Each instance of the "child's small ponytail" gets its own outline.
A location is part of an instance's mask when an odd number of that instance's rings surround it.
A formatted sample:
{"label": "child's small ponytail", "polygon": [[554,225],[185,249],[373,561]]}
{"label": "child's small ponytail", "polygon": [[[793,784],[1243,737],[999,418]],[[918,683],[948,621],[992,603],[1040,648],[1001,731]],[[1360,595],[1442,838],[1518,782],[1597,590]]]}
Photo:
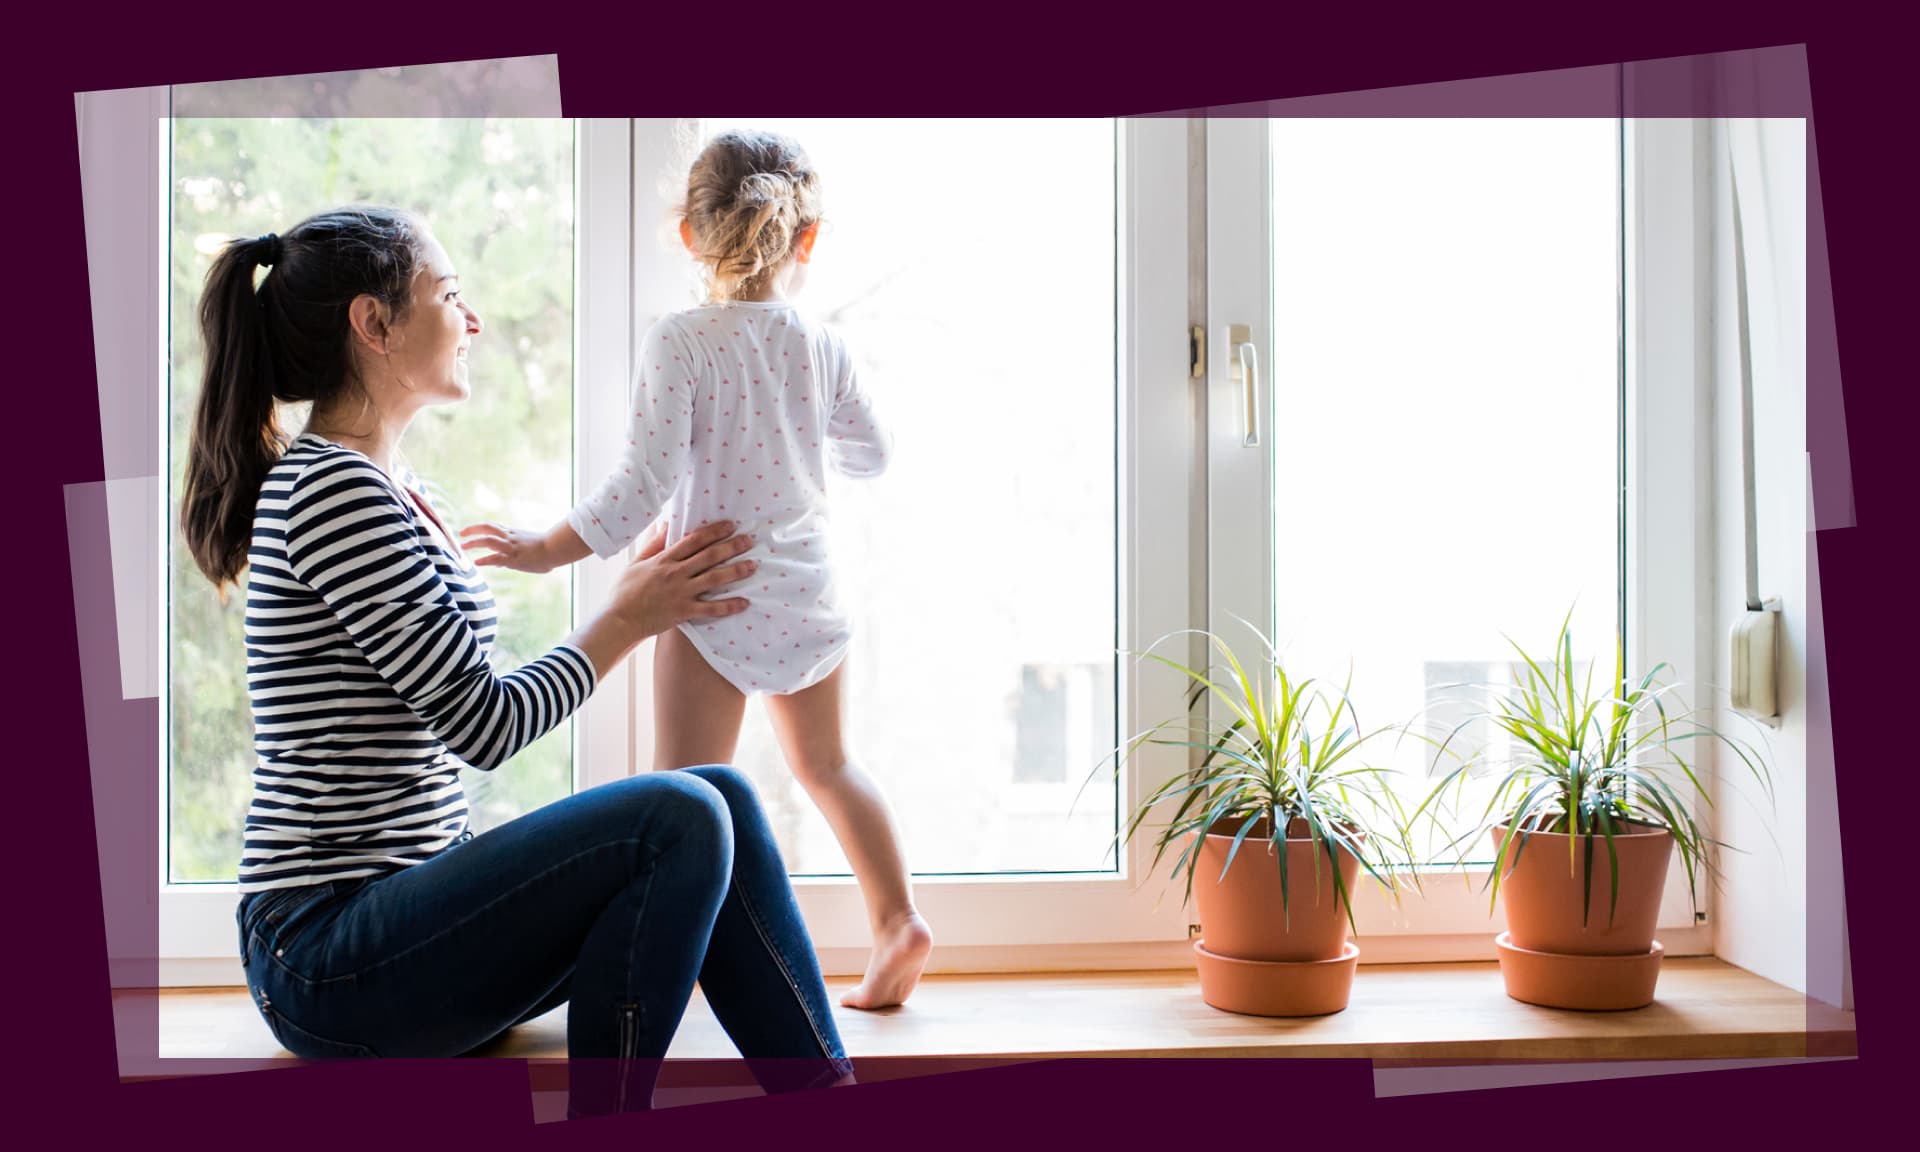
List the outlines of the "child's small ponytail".
{"label": "child's small ponytail", "polygon": [[758,292],[786,260],[800,231],[820,219],[819,180],[803,150],[793,140],[771,133],[731,131],[713,138],[693,164],[682,214],[690,225],[713,299],[726,300]]}

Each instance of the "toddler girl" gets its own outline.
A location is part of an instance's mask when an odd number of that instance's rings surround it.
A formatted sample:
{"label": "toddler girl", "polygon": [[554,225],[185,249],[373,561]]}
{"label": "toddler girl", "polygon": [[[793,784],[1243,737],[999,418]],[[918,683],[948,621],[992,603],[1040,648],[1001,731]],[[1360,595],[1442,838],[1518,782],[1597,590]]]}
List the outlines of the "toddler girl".
{"label": "toddler girl", "polygon": [[463,530],[463,543],[486,552],[477,562],[539,573],[593,555],[612,557],[660,518],[669,546],[710,521],[731,520],[754,538],[755,576],[735,589],[751,599],[747,612],[697,620],[660,634],[655,651],[656,770],[731,762],[747,696],[763,694],[788,766],[826,818],[848,857],[867,904],[874,943],[863,981],[841,1000],[848,1007],[875,1009],[903,1002],[916,984],[931,948],[931,933],[915,908],[896,829],[874,779],[847,758],[842,736],[842,684],[850,628],[835,593],[826,546],[825,469],[860,478],[884,471],[890,447],[841,340],[797,311],[788,300],[803,284],[821,219],[819,179],[797,143],[769,132],[725,132],[708,143],[692,166],[679,226],[682,240],[701,266],[709,303],[662,318],[646,336],[639,353],[639,381],[624,459],[593,494],[544,535],[482,523]]}

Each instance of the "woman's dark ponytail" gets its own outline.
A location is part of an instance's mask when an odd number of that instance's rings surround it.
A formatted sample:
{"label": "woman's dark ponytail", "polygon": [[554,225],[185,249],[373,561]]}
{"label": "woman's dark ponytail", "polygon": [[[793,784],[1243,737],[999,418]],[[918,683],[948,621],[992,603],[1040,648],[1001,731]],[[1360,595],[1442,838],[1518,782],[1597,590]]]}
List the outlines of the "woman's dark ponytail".
{"label": "woman's dark ponytail", "polygon": [[197,565],[218,587],[236,581],[246,564],[255,505],[266,475],[284,450],[285,440],[277,422],[272,358],[267,348],[267,327],[253,282],[256,268],[272,259],[276,236],[227,243],[211,267],[200,308],[200,323],[205,352],[205,367],[187,463],[182,503],[182,530]]}
{"label": "woman's dark ponytail", "polygon": [[[399,318],[411,299],[412,280],[422,261],[419,224],[408,214],[391,208],[358,207],[317,214],[285,234],[230,241],[210,268],[199,314],[206,369],[193,425],[181,503],[181,530],[199,569],[219,587],[238,581],[247,564],[255,509],[263,483],[288,444],[277,418],[277,402],[328,404],[354,381],[348,316],[353,299],[370,294]],[[256,290],[255,271],[269,268]]]}

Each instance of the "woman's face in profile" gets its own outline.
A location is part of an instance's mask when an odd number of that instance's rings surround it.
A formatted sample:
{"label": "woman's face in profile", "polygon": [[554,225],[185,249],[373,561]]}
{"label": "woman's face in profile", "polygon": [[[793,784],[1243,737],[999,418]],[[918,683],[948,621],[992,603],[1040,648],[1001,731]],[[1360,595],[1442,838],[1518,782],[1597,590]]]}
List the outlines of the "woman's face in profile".
{"label": "woman's face in profile", "polygon": [[472,341],[483,329],[479,315],[462,299],[457,271],[442,246],[430,232],[423,234],[424,265],[414,278],[411,305],[393,330],[388,360],[397,376],[424,404],[451,403],[470,396],[467,356]]}

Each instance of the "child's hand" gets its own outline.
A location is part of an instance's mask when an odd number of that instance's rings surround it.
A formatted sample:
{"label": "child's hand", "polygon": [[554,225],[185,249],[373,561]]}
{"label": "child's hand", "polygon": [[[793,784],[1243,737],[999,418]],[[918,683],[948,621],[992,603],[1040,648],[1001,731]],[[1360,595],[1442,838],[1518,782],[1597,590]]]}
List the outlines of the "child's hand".
{"label": "child's hand", "polygon": [[508,528],[492,523],[482,523],[464,527],[459,533],[461,546],[470,551],[480,550],[475,562],[478,566],[498,566],[529,573],[545,573],[557,566],[547,546],[545,534]]}

